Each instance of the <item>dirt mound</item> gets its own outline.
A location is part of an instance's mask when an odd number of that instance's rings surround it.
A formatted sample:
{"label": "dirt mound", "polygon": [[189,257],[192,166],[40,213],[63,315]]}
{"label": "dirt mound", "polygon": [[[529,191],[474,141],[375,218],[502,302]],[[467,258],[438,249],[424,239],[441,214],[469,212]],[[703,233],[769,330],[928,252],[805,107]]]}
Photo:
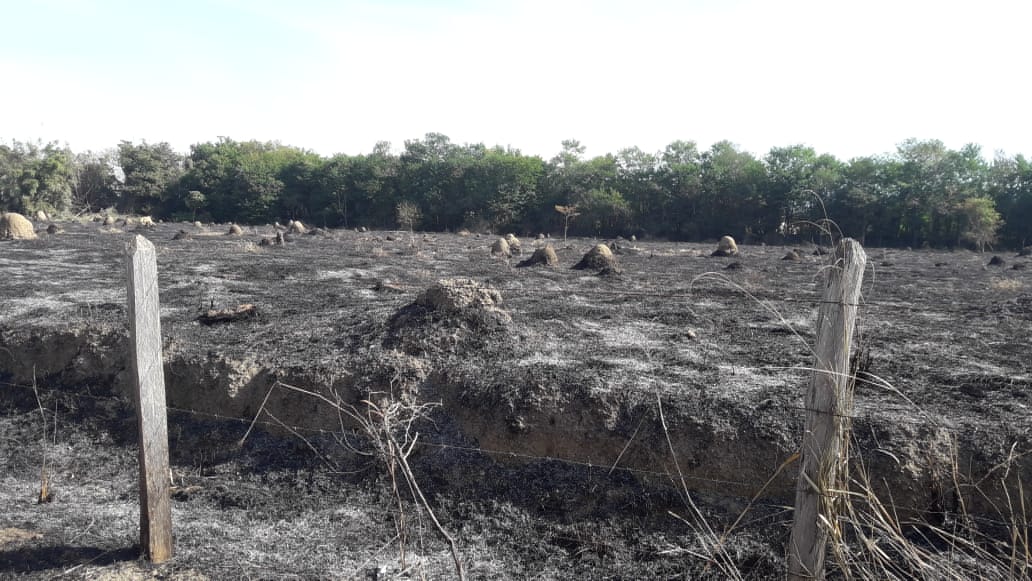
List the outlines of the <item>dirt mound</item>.
{"label": "dirt mound", "polygon": [[522,250],[521,243],[519,239],[512,233],[507,233],[504,238],[508,245],[510,250],[510,254],[521,254]]}
{"label": "dirt mound", "polygon": [[110,215],[105,215],[103,219],[102,220],[102,225],[105,226],[113,226],[115,222],[115,219]]}
{"label": "dirt mound", "polygon": [[488,346],[504,346],[511,343],[512,317],[501,308],[502,298],[499,291],[488,285],[466,278],[452,278],[439,281],[417,296],[415,301],[396,312],[387,323],[387,332],[383,342],[383,347],[399,349],[413,356],[442,351],[453,352],[482,349]]}
{"label": "dirt mound", "polygon": [[498,256],[511,257],[511,250],[509,245],[505,238],[499,238],[491,245],[491,254],[494,256]]}
{"label": "dirt mound", "polygon": [[149,216],[144,216],[139,219],[138,224],[142,227],[151,227],[155,226],[153,219]]}
{"label": "dirt mound", "polygon": [[610,248],[604,244],[598,244],[589,251],[573,268],[579,270],[602,270],[608,268],[617,268],[615,256]]}
{"label": "dirt mound", "polygon": [[738,256],[739,250],[735,240],[730,236],[724,236],[719,240],[717,249],[710,256],[722,257]]}
{"label": "dirt mound", "polygon": [[993,256],[990,260],[986,266],[1003,266],[1006,264],[1004,259],[998,256]]}
{"label": "dirt mound", "polygon": [[541,248],[537,248],[530,257],[517,264],[517,267],[526,267],[538,265],[544,265],[550,267],[557,267],[559,263],[557,255],[552,245],[549,244]]}
{"label": "dirt mound", "polygon": [[288,225],[288,229],[291,233],[300,234],[304,234],[307,232],[307,228],[303,224],[302,222],[295,220],[291,220]]}
{"label": "dirt mound", "polygon": [[460,313],[468,309],[498,309],[502,301],[501,294],[495,289],[486,285],[482,285],[471,279],[465,278],[456,278],[440,280],[417,297],[415,304],[423,306],[441,313]]}
{"label": "dirt mound", "polygon": [[616,264],[604,267],[599,271],[597,275],[601,277],[619,277],[624,272]]}
{"label": "dirt mound", "polygon": [[32,223],[22,215],[14,212],[11,212],[0,215],[0,240],[11,239],[34,239],[37,237]]}
{"label": "dirt mound", "polygon": [[239,236],[243,234],[242,228],[236,224],[232,224],[228,230],[227,235]]}
{"label": "dirt mound", "polygon": [[787,261],[791,261],[800,262],[801,258],[800,254],[794,248],[787,253],[783,256],[781,260]]}

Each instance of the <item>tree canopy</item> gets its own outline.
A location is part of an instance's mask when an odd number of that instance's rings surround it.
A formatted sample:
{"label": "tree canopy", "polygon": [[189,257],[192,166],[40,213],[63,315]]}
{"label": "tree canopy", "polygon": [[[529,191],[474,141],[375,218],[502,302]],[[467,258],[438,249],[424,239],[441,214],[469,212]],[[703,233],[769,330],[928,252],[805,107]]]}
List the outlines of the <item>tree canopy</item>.
{"label": "tree canopy", "polygon": [[[678,140],[656,153],[633,147],[589,159],[579,140],[564,140],[561,153],[548,161],[510,148],[454,143],[444,134],[430,133],[419,139],[407,140],[398,154],[385,142],[378,143],[369,154],[321,156],[310,151],[273,142],[220,140],[195,144],[183,155],[166,143],[122,142],[109,151],[76,153],[55,143],[0,143],[0,208],[23,212],[96,210],[109,207],[171,219],[195,219],[256,223],[295,218],[323,226],[397,226],[399,205],[405,204],[408,228],[434,230],[487,230],[532,233],[545,231],[604,237],[635,234],[682,240],[714,239],[727,234],[746,242],[773,242],[818,236],[816,224],[831,218],[842,233],[875,245],[921,246],[990,245],[1024,246],[1032,240],[1032,164],[1021,155],[985,160],[975,144],[952,150],[937,140],[906,140],[891,154],[841,160],[803,145],[776,146],[760,158],[724,140],[702,151],[694,141]],[[556,207],[576,208],[576,219],[555,211]]]}

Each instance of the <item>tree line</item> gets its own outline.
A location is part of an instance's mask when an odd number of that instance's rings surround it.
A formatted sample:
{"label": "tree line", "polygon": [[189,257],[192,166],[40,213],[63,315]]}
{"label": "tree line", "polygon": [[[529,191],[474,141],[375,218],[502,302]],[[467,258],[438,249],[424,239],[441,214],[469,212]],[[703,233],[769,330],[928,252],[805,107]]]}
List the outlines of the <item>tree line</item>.
{"label": "tree line", "polygon": [[729,234],[744,242],[776,242],[817,237],[818,225],[830,218],[840,232],[873,246],[1024,246],[1032,241],[1032,164],[1022,155],[985,160],[976,144],[953,151],[937,140],[906,140],[893,153],[842,160],[801,145],[774,147],[761,159],[724,140],[703,151],[692,141],[675,141],[654,154],[634,147],[588,159],[580,142],[564,140],[560,154],[548,160],[509,148],[453,143],[446,135],[432,133],[406,143],[399,154],[383,141],[367,154],[324,157],[307,150],[275,143],[221,139],[191,146],[189,154],[177,153],[168,143],[122,142],[110,151],[75,153],[57,143],[0,143],[0,208],[28,213],[38,210],[63,213],[112,209],[164,219],[256,223],[295,219],[325,227],[408,227],[427,230],[511,231],[520,233],[559,232],[568,226],[570,235],[610,237],[635,234],[677,240],[706,240]]}

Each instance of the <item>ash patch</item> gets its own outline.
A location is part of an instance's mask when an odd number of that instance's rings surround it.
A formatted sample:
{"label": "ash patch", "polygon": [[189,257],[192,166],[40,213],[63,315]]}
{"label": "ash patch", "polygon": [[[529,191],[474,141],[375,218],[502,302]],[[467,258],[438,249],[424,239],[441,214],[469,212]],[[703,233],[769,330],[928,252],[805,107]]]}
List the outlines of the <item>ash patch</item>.
{"label": "ash patch", "polygon": [[467,278],[442,279],[419,295],[414,302],[401,308],[389,319],[383,347],[397,349],[411,355],[420,355],[442,352],[458,352],[482,348],[493,343],[510,343],[514,334],[512,319],[508,312],[501,308],[502,298],[500,292],[492,287]]}
{"label": "ash patch", "polygon": [[996,302],[989,306],[987,310],[991,313],[1002,316],[1028,320],[1032,320],[1032,294],[1028,293],[1024,293],[1009,299]]}

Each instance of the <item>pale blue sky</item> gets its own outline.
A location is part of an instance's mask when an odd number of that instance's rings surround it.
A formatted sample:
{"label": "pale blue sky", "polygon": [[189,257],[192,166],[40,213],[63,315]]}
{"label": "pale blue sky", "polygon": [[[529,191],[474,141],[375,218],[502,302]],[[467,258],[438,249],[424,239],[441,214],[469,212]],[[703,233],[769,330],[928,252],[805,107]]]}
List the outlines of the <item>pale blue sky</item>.
{"label": "pale blue sky", "polygon": [[567,138],[579,139],[592,157],[633,145],[654,152],[676,139],[695,140],[703,149],[724,138],[761,157],[772,147],[802,143],[842,158],[891,152],[904,138],[941,139],[951,148],[978,142],[988,158],[997,150],[1032,157],[1032,125],[1027,28],[1032,19],[1032,3],[1023,0],[937,1],[916,0],[594,1],[534,0],[523,2],[445,1],[215,0],[211,1],[30,0],[3,3],[0,16],[0,140],[58,140],[78,151],[113,147],[121,140],[167,141],[185,153],[191,144],[219,138],[274,140],[324,153],[368,153],[379,139],[391,141],[396,149],[430,131],[447,134],[453,141],[506,145],[550,158]]}

